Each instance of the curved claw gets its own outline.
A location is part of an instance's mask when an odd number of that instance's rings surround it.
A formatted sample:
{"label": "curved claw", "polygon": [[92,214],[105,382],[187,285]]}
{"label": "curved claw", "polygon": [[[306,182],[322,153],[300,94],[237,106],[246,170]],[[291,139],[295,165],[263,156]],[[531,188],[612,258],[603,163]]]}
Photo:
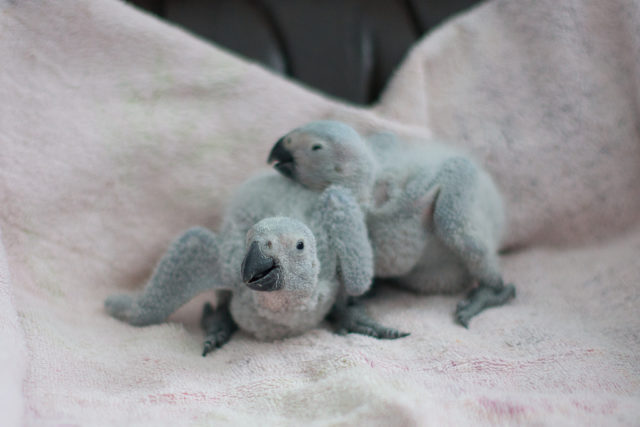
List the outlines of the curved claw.
{"label": "curved claw", "polygon": [[216,349],[221,347],[228,342],[230,338],[230,334],[225,330],[220,330],[207,335],[203,344],[203,351],[202,356],[204,357],[210,352]]}
{"label": "curved claw", "polygon": [[337,327],[335,331],[338,335],[345,335],[349,333],[355,333],[379,339],[396,339],[408,336],[411,334],[387,327],[382,325],[370,318],[363,306],[358,304],[354,304],[340,309],[334,308],[331,317]]}
{"label": "curved claw", "polygon": [[203,351],[202,356],[204,357],[209,353],[214,350],[221,347],[229,341],[233,333],[237,330],[237,326],[231,317],[227,306],[225,306],[214,309],[210,303],[205,303],[201,319],[201,327],[205,330],[206,336],[203,345]]}
{"label": "curved claw", "polygon": [[402,332],[396,329],[390,328],[384,328],[380,337],[378,338],[385,339],[396,339],[405,337],[410,335],[410,333],[408,332]]}
{"label": "curved claw", "polygon": [[468,329],[468,323],[472,316],[471,316],[457,312],[456,315],[456,319],[459,324],[465,328]]}
{"label": "curved claw", "polygon": [[211,341],[207,340],[206,339],[203,345],[203,350],[202,357],[204,357],[215,348],[214,344]]}
{"label": "curved claw", "polygon": [[513,284],[508,284],[497,290],[490,287],[481,285],[471,291],[468,295],[466,299],[461,301],[457,304],[455,316],[458,323],[467,329],[472,318],[488,308],[503,305],[510,300],[515,298],[516,292],[515,288]]}

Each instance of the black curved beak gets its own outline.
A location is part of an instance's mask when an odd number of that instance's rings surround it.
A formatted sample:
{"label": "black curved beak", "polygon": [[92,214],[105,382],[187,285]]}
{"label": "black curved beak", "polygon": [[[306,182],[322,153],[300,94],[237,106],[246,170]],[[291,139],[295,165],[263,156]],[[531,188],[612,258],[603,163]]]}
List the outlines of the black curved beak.
{"label": "black curved beak", "polygon": [[241,270],[242,279],[249,288],[258,291],[273,291],[281,288],[281,279],[280,268],[275,262],[273,258],[264,255],[260,249],[257,242],[253,242],[249,248],[242,263]]}
{"label": "black curved beak", "polygon": [[269,164],[277,162],[274,166],[281,174],[292,179],[295,172],[295,160],[293,157],[291,152],[285,148],[284,141],[284,136],[277,141],[270,153],[267,161]]}

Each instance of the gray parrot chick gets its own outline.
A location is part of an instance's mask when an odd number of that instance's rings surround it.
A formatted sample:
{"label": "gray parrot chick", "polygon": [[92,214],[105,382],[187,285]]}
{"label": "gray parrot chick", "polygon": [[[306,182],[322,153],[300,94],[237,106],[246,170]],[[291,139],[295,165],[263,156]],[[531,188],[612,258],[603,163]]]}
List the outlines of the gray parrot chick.
{"label": "gray parrot chick", "polygon": [[[108,298],[105,304],[108,311],[115,317],[138,326],[161,322],[178,307],[206,288],[225,289],[231,292],[231,301],[228,312],[230,319],[220,318],[222,324],[232,319],[242,329],[263,340],[278,339],[300,334],[318,325],[328,313],[336,299],[339,287],[335,282],[319,278],[321,268],[317,253],[316,240],[310,229],[300,221],[284,217],[263,218],[246,232],[246,242],[240,241],[235,242],[244,255],[241,263],[230,269],[234,278],[231,284],[217,283],[221,270],[218,261],[220,239],[213,233],[203,228],[197,227],[190,229],[175,242],[159,264],[149,284],[137,299],[127,295],[114,295]],[[212,325],[217,332],[223,330],[229,335],[235,329],[226,324]]]}
{"label": "gray parrot chick", "polygon": [[361,295],[369,288],[373,275],[373,258],[363,214],[357,202],[349,190],[332,185],[319,194],[271,171],[251,178],[237,189],[227,209],[219,234],[200,227],[190,228],[174,241],[160,261],[141,293],[137,295],[111,295],[105,302],[105,308],[112,316],[136,326],[161,323],[181,306],[203,291],[216,289],[224,299],[215,310],[209,305],[205,306],[201,325],[207,332],[204,354],[227,342],[237,325],[260,339],[277,339],[299,334],[316,326],[326,316],[334,303],[337,308],[333,316],[338,330],[373,335],[380,338],[397,338],[404,335],[393,329],[382,327],[356,309],[350,309],[347,296]]}
{"label": "gray parrot chick", "polygon": [[[307,187],[322,191],[324,185],[343,185],[356,194],[366,215],[367,228],[373,251],[376,277],[393,279],[402,286],[420,292],[457,292],[477,282],[480,288],[491,291],[476,292],[460,304],[456,315],[459,322],[466,326],[470,318],[489,305],[500,305],[513,296],[515,291],[512,285],[504,286],[499,268],[497,253],[504,230],[505,218],[501,196],[490,175],[466,155],[454,149],[434,143],[418,145],[404,144],[389,133],[375,134],[366,141],[347,125],[334,121],[317,121],[294,130],[279,140],[272,150],[268,160],[284,175]],[[350,168],[349,163],[355,158],[359,159],[357,168]]]}
{"label": "gray parrot chick", "polygon": [[290,218],[276,217],[262,220],[247,232],[246,253],[241,266],[242,281],[246,285],[238,287],[231,301],[230,311],[233,318],[241,329],[249,331],[259,339],[271,340],[300,334],[318,325],[327,314],[336,298],[338,288],[329,281],[319,279],[320,265],[317,254],[315,237],[309,228],[301,222]]}

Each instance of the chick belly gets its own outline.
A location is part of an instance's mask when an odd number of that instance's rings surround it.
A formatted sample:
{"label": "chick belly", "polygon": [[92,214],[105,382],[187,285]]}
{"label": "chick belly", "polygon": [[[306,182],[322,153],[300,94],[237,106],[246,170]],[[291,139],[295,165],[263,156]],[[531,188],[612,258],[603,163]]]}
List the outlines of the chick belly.
{"label": "chick belly", "polygon": [[311,329],[315,328],[325,318],[331,307],[336,297],[328,298],[324,295],[316,295],[305,301],[294,302],[281,297],[282,291],[266,292],[260,292],[259,298],[255,298],[256,291],[246,290],[233,296],[230,306],[231,316],[241,329],[249,333],[259,340],[269,341],[281,339],[302,334]]}
{"label": "chick belly", "polygon": [[472,283],[472,278],[461,259],[434,236],[430,236],[419,259],[410,271],[406,274],[396,278],[395,283],[402,287],[416,292],[432,294],[451,293],[456,293],[468,288]]}
{"label": "chick belly", "polygon": [[383,217],[383,221],[371,220],[368,228],[369,236],[374,255],[375,276],[381,278],[393,278],[405,275],[412,271],[421,258],[427,243],[428,234],[422,225],[413,221],[387,221]]}

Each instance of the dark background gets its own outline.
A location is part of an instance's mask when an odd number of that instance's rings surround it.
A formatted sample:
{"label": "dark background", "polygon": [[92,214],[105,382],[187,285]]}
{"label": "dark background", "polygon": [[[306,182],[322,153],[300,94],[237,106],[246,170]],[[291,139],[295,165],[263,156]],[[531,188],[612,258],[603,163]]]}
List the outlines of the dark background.
{"label": "dark background", "polygon": [[198,35],[261,63],[278,72],[296,79],[325,93],[358,104],[368,104],[375,102],[393,71],[413,43],[424,34],[450,16],[480,2],[476,0],[129,0],[134,4],[160,17],[173,22]]}

